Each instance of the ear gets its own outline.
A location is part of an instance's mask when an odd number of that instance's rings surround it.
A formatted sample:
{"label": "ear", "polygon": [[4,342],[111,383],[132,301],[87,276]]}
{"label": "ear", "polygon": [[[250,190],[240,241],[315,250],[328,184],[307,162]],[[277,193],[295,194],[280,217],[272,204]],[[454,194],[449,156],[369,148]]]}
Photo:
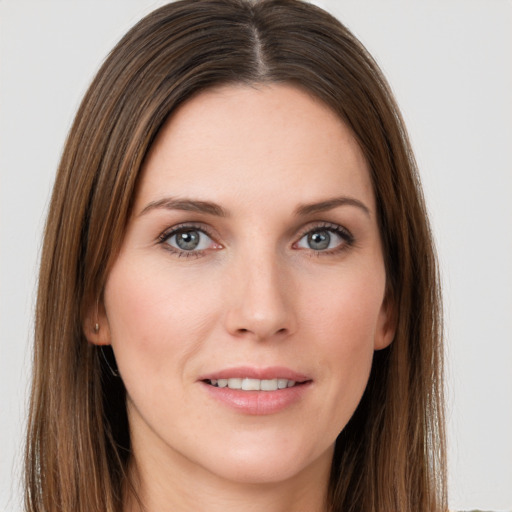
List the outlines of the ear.
{"label": "ear", "polygon": [[98,302],[88,308],[83,323],[83,331],[85,336],[89,343],[96,345],[110,345],[111,341],[111,335],[107,315],[103,303]]}
{"label": "ear", "polygon": [[396,308],[394,302],[387,293],[383,301],[377,322],[374,343],[374,350],[380,350],[386,348],[391,344],[395,336],[397,325],[397,319]]}

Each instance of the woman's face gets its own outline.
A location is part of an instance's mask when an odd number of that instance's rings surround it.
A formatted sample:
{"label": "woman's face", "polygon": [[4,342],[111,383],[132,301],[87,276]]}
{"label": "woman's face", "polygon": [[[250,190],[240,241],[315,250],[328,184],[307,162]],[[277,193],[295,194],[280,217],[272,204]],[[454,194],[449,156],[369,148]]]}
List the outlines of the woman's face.
{"label": "woman's face", "polygon": [[101,342],[112,344],[127,394],[127,407],[134,453],[139,466],[174,472],[241,482],[276,482],[307,474],[328,474],[334,441],[353,413],[367,384],[374,350],[387,346],[393,335],[384,298],[386,279],[371,181],[365,159],[347,127],[327,107],[291,85],[229,86],[204,92],[181,107],[162,130],[145,163],[132,214],[121,251],[109,275],[105,291],[105,315],[100,317]]}

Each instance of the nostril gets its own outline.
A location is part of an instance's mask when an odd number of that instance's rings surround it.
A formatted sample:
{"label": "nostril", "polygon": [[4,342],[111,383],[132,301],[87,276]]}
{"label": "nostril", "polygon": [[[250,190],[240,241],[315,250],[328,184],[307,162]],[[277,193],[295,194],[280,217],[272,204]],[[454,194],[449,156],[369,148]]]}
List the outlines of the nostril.
{"label": "nostril", "polygon": [[[238,329],[237,330],[237,334],[240,335],[245,335],[251,333],[257,334],[256,332],[251,330],[252,329],[244,328],[240,328]],[[288,333],[288,329],[286,328],[281,328],[276,331],[273,334],[274,335],[280,335]],[[267,337],[267,335],[266,335],[262,337]],[[272,334],[272,333],[269,334],[272,335]]]}

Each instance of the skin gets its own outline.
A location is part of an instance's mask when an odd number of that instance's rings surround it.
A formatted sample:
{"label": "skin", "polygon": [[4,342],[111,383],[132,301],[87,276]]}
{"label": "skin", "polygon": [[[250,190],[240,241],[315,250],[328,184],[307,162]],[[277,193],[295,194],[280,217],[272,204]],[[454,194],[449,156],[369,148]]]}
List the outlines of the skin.
{"label": "skin", "polygon": [[[374,351],[390,344],[394,334],[385,294],[386,278],[370,177],[365,159],[349,130],[331,110],[309,95],[289,85],[256,86],[228,86],[204,92],[182,106],[164,126],[145,163],[132,214],[120,253],[110,272],[99,317],[100,330],[88,337],[95,344],[111,344],[128,394],[127,406],[133,449],[131,475],[140,498],[148,511],[223,510],[309,512],[325,510],[325,499],[334,442],[354,412],[367,383]],[[289,406],[273,414],[251,415],[213,399],[200,377],[219,370],[239,366],[262,368],[281,365],[308,376],[307,389]],[[181,251],[170,231],[185,222],[201,239],[200,250]],[[193,211],[187,200],[215,203],[225,211],[221,217],[214,211]],[[328,249],[312,248],[307,234],[326,234],[332,238]],[[126,510],[137,510],[135,500],[128,500]],[[323,207],[304,209],[304,205],[323,203]],[[344,200],[325,204],[335,197]],[[170,204],[168,198],[181,200]]]}

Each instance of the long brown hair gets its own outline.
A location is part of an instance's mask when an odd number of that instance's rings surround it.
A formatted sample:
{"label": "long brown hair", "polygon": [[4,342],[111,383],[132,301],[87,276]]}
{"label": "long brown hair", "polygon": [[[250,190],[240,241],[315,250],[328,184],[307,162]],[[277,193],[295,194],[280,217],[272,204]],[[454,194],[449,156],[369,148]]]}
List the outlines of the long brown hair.
{"label": "long brown hair", "polygon": [[114,48],[99,71],[79,108],[62,156],[50,206],[43,247],[36,314],[34,370],[26,453],[26,511],[121,512],[127,465],[130,459],[130,442],[123,383],[110,372],[116,366],[112,355],[87,342],[83,329],[86,310],[99,305],[108,272],[120,248],[142,163],[163,124],[180,104],[206,88],[228,83],[292,83],[317,97],[337,113],[352,130],[369,164],[377,205],[388,283],[388,298],[396,312],[397,332],[389,348],[376,352],[368,387],[354,415],[337,439],[330,484],[331,511],[439,512],[446,509],[440,293],[434,250],[415,162],[398,108],[376,63],[357,39],[342,24],[321,9],[297,0],[182,0],[160,8],[138,23]]}

